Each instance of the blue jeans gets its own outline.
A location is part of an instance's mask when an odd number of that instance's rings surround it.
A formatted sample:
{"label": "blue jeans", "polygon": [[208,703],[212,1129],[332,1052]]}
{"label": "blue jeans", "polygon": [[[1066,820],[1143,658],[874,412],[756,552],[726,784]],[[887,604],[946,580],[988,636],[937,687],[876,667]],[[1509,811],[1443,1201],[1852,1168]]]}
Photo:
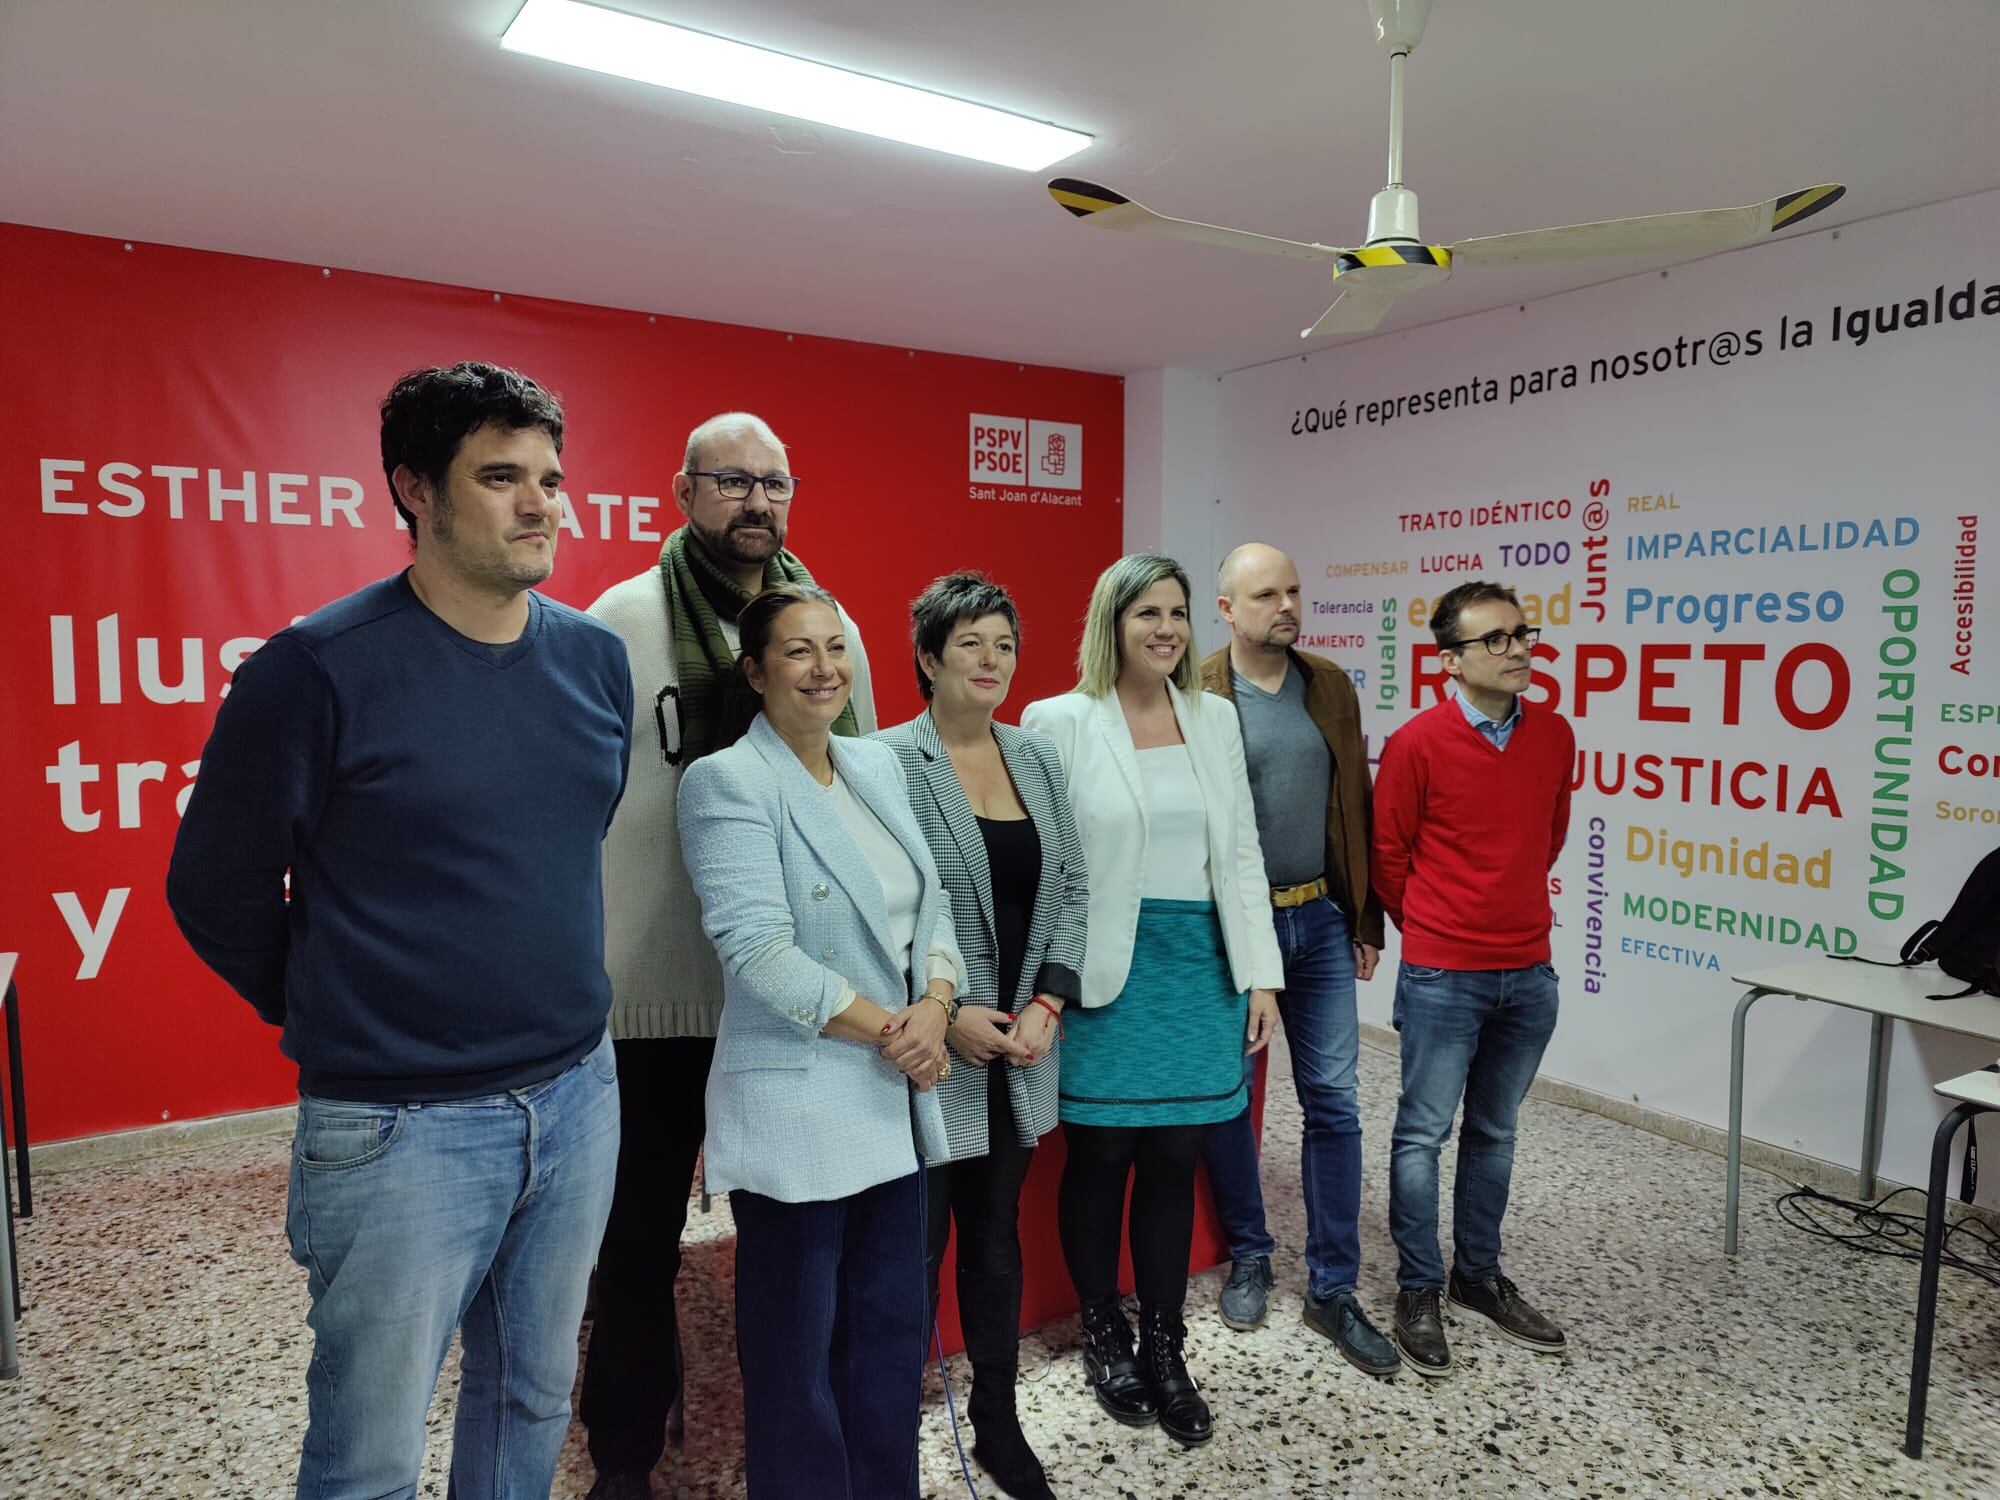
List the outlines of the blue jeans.
{"label": "blue jeans", "polygon": [[[1346,919],[1336,903],[1324,897],[1303,906],[1272,911],[1286,982],[1278,998],[1304,1121],[1301,1168],[1307,1217],[1306,1259],[1310,1292],[1321,1299],[1355,1287],[1359,1265],[1358,1220],[1361,1190],[1361,1134],[1356,1096],[1358,1048],[1355,953]],[[1248,1107],[1237,1117],[1209,1128],[1206,1156],[1217,1212],[1233,1259],[1272,1254],[1276,1247],[1266,1225],[1255,1136]],[[1246,1057],[1246,1077],[1256,1061]]]}
{"label": "blue jeans", "polygon": [[735,1300],[738,1356],[743,1388],[746,1490],[752,1500],[914,1500],[918,1493],[918,1428],[930,1322],[926,1275],[926,1182],[921,1161],[916,1172],[842,1199],[790,1203],[737,1188],[729,1197],[737,1232]]}
{"label": "blue jeans", "polygon": [[578,1335],[590,1271],[609,1209],[620,1134],[614,1053],[608,1036],[591,1055],[542,1084],[494,1095],[437,1103],[389,1105],[300,1097],[286,1226],[294,1259],[308,1270],[314,1345],[308,1373],[309,1416],[296,1492],[300,1500],[414,1497],[424,1454],[427,1409],[454,1328],[460,1328],[463,1353],[449,1488],[455,1500],[547,1500],[569,1419]]}
{"label": "blue jeans", "polygon": [[1392,1141],[1389,1219],[1399,1258],[1399,1290],[1443,1289],[1447,1280],[1438,1242],[1438,1156],[1463,1097],[1454,1199],[1454,1266],[1461,1276],[1479,1282],[1500,1273],[1501,1226],[1508,1200],[1519,1106],[1532,1083],[1558,1016],[1558,976],[1547,963],[1512,969],[1456,971],[1405,964],[1400,965],[1393,1020],[1401,1036],[1402,1089]]}

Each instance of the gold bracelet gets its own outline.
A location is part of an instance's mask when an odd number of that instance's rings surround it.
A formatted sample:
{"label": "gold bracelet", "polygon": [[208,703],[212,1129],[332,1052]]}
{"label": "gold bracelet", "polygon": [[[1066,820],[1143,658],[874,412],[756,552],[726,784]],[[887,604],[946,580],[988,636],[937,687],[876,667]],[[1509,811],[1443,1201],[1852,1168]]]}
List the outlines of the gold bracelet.
{"label": "gold bracelet", "polygon": [[936,1002],[944,1009],[947,1016],[948,1025],[956,1022],[959,1007],[949,993],[933,991],[927,988],[920,996],[920,1000],[930,1000]]}

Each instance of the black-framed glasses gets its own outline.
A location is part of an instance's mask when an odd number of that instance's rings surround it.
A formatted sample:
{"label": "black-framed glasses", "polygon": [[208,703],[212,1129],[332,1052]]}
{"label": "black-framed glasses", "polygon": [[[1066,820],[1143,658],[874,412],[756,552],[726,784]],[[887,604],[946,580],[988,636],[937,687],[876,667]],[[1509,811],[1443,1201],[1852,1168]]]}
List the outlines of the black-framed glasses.
{"label": "black-framed glasses", "polygon": [[746,500],[755,486],[761,485],[768,501],[773,504],[787,504],[793,499],[800,481],[798,476],[787,474],[752,475],[742,471],[726,470],[722,471],[688,471],[691,477],[707,477],[712,478],[721,497],[734,501]]}
{"label": "black-framed glasses", "polygon": [[1441,649],[1451,649],[1464,650],[1475,644],[1483,644],[1490,655],[1505,655],[1516,644],[1522,645],[1531,650],[1537,645],[1542,633],[1540,629],[1523,626],[1510,633],[1496,630],[1476,638],[1464,639],[1443,643]]}

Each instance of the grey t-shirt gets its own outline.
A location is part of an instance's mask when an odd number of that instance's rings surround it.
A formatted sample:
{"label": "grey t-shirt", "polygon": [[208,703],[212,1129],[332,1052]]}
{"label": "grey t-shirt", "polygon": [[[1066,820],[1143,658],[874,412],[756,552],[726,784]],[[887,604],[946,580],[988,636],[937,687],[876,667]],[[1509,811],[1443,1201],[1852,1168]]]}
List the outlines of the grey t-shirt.
{"label": "grey t-shirt", "polygon": [[1296,663],[1288,663],[1287,674],[1277,694],[1267,693],[1232,668],[1232,688],[1241,726],[1259,836],[1270,885],[1287,886],[1311,881],[1325,873],[1326,816],[1333,766],[1328,744],[1306,709],[1306,683]]}

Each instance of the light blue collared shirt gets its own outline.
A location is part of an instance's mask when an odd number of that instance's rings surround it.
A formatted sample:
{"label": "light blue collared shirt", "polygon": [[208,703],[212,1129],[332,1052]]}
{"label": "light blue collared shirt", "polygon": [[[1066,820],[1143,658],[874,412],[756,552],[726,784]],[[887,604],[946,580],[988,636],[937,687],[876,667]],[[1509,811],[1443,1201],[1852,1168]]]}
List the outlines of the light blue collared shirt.
{"label": "light blue collared shirt", "polygon": [[1510,738],[1522,718],[1522,707],[1519,696],[1515,697],[1513,710],[1504,722],[1495,721],[1475,706],[1454,684],[1452,691],[1467,722],[1499,750],[1504,751]]}

